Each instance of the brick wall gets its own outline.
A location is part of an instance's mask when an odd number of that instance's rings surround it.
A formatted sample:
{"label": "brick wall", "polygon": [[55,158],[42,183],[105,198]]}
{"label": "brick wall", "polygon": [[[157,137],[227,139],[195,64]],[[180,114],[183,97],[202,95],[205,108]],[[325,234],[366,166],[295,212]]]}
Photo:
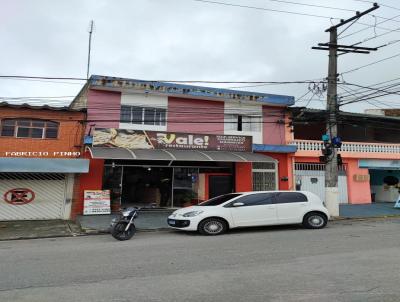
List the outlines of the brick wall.
{"label": "brick wall", "polygon": [[85,113],[81,112],[73,112],[69,111],[21,108],[5,107],[0,107],[0,119],[11,118],[41,119],[59,122],[58,139],[52,139],[25,138],[5,137],[0,137],[0,157],[5,157],[7,152],[49,152],[49,155],[43,157],[69,157],[61,154],[53,154],[53,152],[82,152],[82,145],[84,126]]}

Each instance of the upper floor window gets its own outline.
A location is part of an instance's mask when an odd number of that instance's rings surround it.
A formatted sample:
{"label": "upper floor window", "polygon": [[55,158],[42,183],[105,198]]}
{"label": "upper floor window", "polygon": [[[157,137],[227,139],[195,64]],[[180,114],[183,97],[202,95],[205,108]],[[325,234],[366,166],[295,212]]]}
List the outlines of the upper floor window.
{"label": "upper floor window", "polygon": [[126,123],[147,125],[166,126],[166,109],[151,107],[146,107],[132,106],[122,105],[121,110],[120,119],[121,123]]}
{"label": "upper floor window", "polygon": [[225,127],[226,130],[239,131],[256,132],[260,132],[261,130],[262,118],[261,116],[250,116],[235,114],[226,114],[225,117],[226,126]]}
{"label": "upper floor window", "polygon": [[43,120],[27,119],[3,119],[1,122],[1,136],[6,137],[29,138],[35,138],[46,139],[44,138],[52,139],[57,138],[58,134],[58,130],[59,124],[55,122]]}

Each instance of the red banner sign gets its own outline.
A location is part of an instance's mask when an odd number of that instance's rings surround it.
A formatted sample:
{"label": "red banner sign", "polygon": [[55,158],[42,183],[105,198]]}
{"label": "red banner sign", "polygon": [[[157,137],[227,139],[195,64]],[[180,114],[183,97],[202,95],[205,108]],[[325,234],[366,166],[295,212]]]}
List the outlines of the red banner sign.
{"label": "red banner sign", "polygon": [[192,150],[204,150],[250,152],[252,151],[252,136],[222,135],[218,135],[187,133],[173,132],[151,131],[120,129],[109,128],[111,129],[97,129],[94,131],[93,146],[112,147],[118,147],[132,149],[169,149]]}

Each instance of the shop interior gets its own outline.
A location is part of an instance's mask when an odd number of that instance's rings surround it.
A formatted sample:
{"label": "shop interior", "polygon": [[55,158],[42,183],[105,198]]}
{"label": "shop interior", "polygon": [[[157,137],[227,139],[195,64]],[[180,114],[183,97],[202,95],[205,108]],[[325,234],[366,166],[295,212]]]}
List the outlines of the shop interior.
{"label": "shop interior", "polygon": [[148,163],[133,165],[129,162],[123,162],[114,161],[106,163],[103,178],[103,190],[110,190],[111,202],[112,208],[114,209],[132,206],[151,209],[170,208],[175,208],[184,207],[197,204],[209,198],[223,194],[233,192],[234,185],[233,170],[234,165],[231,163],[213,163],[214,166],[205,167],[203,166],[197,166],[193,163],[179,163],[179,166],[170,166],[161,164],[156,166],[153,162],[150,166]]}

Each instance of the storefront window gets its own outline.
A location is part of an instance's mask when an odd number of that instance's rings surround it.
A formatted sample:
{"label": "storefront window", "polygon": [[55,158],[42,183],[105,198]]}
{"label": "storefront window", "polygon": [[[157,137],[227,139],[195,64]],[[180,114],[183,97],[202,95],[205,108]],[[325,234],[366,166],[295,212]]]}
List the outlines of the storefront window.
{"label": "storefront window", "polygon": [[181,168],[178,167],[174,168],[173,191],[173,201],[174,199],[173,207],[181,207],[193,205],[199,203],[198,196],[199,172],[198,168]]}
{"label": "storefront window", "polygon": [[122,172],[123,168],[120,166],[105,166],[104,172],[103,183],[103,189],[106,190],[110,190],[110,201],[112,210],[117,210],[119,207],[121,203],[122,185]]}
{"label": "storefront window", "polygon": [[[143,165],[130,165],[125,162],[117,161],[109,161],[105,166],[103,180],[103,190],[110,190],[112,211],[116,211],[120,208],[134,206],[144,208],[176,208],[199,204],[206,199],[219,195],[232,192],[232,182],[231,177],[232,169],[231,164],[220,164],[213,167],[174,166],[170,167],[165,165],[167,163],[158,163],[164,166],[146,165],[152,162],[139,162]],[[207,197],[203,197],[205,188],[208,188]],[[209,180],[207,187],[205,184],[206,174]]]}

